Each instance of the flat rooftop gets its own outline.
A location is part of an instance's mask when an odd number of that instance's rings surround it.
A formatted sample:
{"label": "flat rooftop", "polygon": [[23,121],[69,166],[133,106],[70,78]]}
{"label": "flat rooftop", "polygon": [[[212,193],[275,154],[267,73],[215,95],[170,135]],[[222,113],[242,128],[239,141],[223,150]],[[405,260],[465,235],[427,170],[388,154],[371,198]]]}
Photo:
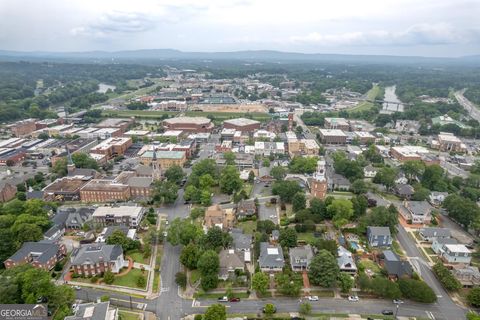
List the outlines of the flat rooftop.
{"label": "flat rooftop", "polygon": [[346,135],[342,130],[336,129],[321,129],[319,130],[322,136],[335,136],[346,137]]}
{"label": "flat rooftop", "polygon": [[245,126],[249,125],[260,124],[260,122],[255,120],[244,118],[238,118],[234,119],[226,120],[225,119],[224,124],[229,124],[237,126]]}
{"label": "flat rooftop", "polygon": [[135,217],[139,216],[142,212],[143,211],[143,207],[130,206],[106,206],[104,207],[98,207],[95,211],[92,216],[95,217],[102,217],[107,215],[120,216],[128,216]]}
{"label": "flat rooftop", "polygon": [[191,124],[202,125],[211,123],[211,120],[205,117],[177,117],[175,118],[165,119],[164,122],[168,124]]}

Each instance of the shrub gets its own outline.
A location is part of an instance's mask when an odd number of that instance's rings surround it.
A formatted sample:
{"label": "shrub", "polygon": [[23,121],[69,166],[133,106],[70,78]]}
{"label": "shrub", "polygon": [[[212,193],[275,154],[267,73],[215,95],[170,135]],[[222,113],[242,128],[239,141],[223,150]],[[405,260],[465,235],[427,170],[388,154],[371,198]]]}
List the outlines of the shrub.
{"label": "shrub", "polygon": [[113,283],[115,278],[114,274],[110,271],[106,271],[104,275],[103,280],[106,284],[111,284]]}
{"label": "shrub", "polygon": [[137,278],[137,287],[144,288],[146,285],[146,277],[142,275]]}
{"label": "shrub", "polygon": [[419,280],[409,279],[400,279],[398,282],[399,287],[401,292],[404,297],[409,299],[413,301],[425,303],[432,303],[436,301],[437,297],[433,290],[424,282]]}

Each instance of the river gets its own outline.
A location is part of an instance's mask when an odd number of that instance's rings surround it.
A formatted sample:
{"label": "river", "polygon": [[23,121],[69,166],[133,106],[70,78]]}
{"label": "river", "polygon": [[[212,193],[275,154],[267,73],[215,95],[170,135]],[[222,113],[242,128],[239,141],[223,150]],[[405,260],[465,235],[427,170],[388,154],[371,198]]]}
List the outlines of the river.
{"label": "river", "polygon": [[385,88],[384,101],[389,101],[383,103],[382,113],[404,112],[404,106],[397,96],[395,92],[396,90],[396,86],[394,85],[395,86],[390,86]]}
{"label": "river", "polygon": [[109,85],[104,83],[100,83],[99,85],[99,89],[96,91],[100,93],[106,93],[110,88],[112,91],[116,89],[116,86],[112,85]]}

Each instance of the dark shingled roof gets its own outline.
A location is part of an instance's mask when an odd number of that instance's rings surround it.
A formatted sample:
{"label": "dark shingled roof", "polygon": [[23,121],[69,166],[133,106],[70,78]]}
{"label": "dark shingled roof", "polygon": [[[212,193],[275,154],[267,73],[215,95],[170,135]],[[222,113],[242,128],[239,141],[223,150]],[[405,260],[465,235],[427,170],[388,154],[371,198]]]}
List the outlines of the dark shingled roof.
{"label": "dark shingled roof", "polygon": [[43,264],[47,262],[56,255],[59,250],[59,245],[48,241],[41,241],[37,242],[25,242],[19,250],[9,258],[15,262],[19,262],[23,260],[27,256],[31,255],[34,261],[38,261],[39,263]]}

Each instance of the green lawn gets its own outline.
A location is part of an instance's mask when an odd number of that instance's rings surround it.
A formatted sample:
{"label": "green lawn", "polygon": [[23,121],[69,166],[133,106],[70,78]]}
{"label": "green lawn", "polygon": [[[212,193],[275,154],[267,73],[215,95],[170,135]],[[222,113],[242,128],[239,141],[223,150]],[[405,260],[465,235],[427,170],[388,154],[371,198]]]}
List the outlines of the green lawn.
{"label": "green lawn", "polygon": [[149,264],[150,260],[150,258],[146,258],[146,260],[143,256],[143,253],[138,250],[129,250],[131,251],[127,251],[126,255],[131,257],[135,263],[136,262],[143,264]]}
{"label": "green lawn", "polygon": [[[364,102],[360,102],[357,106],[353,108],[348,110],[349,113],[354,112],[358,112],[367,110],[371,109],[374,105],[372,102],[368,101],[362,101]],[[367,93],[367,99],[369,100],[373,100],[377,98],[380,94],[381,93],[381,89],[378,85],[374,85]]]}
{"label": "green lawn", "polygon": [[423,248],[428,255],[436,255],[436,254],[433,250],[433,249],[429,247],[425,247]]}
{"label": "green lawn", "polygon": [[315,240],[316,239],[311,231],[306,233],[298,233],[297,236],[297,240],[304,241],[305,241],[310,244],[312,244]]}
{"label": "green lawn", "polygon": [[[115,277],[115,281],[114,279],[113,285],[129,287],[134,288],[139,288],[137,285],[137,280],[140,276],[144,275],[147,281],[147,272],[146,270],[143,274],[140,269],[131,269],[129,273],[123,276],[117,277]],[[142,288],[140,289],[146,289],[144,288],[146,287]]]}
{"label": "green lawn", "polygon": [[404,253],[399,244],[397,241],[393,241],[392,244],[392,250],[400,256],[404,256]]}
{"label": "green lawn", "polygon": [[237,223],[237,227],[241,229],[242,229],[245,234],[253,234],[256,229],[256,221],[248,220],[249,221],[245,221]]}
{"label": "green lawn", "polygon": [[140,314],[136,313],[129,312],[121,310],[119,310],[119,318],[123,320],[137,320],[141,319]]}
{"label": "green lawn", "polygon": [[369,259],[363,259],[362,258],[361,263],[365,268],[365,269],[369,269],[373,272],[375,273],[379,273],[381,272],[380,268],[376,263]]}
{"label": "green lawn", "polygon": [[199,279],[200,281],[201,276],[200,271],[196,270],[191,270],[190,273],[190,285],[194,285]]}
{"label": "green lawn", "polygon": [[[166,115],[171,116],[179,114],[178,112],[166,111],[137,110],[107,110],[102,113],[103,116],[108,117],[130,117],[145,118],[156,119]],[[187,116],[200,116],[204,117],[209,116],[213,116],[217,120],[225,120],[244,116],[248,114],[255,120],[262,121],[266,121],[272,118],[268,113],[257,113],[235,112],[202,112],[188,111],[184,113]]]}

